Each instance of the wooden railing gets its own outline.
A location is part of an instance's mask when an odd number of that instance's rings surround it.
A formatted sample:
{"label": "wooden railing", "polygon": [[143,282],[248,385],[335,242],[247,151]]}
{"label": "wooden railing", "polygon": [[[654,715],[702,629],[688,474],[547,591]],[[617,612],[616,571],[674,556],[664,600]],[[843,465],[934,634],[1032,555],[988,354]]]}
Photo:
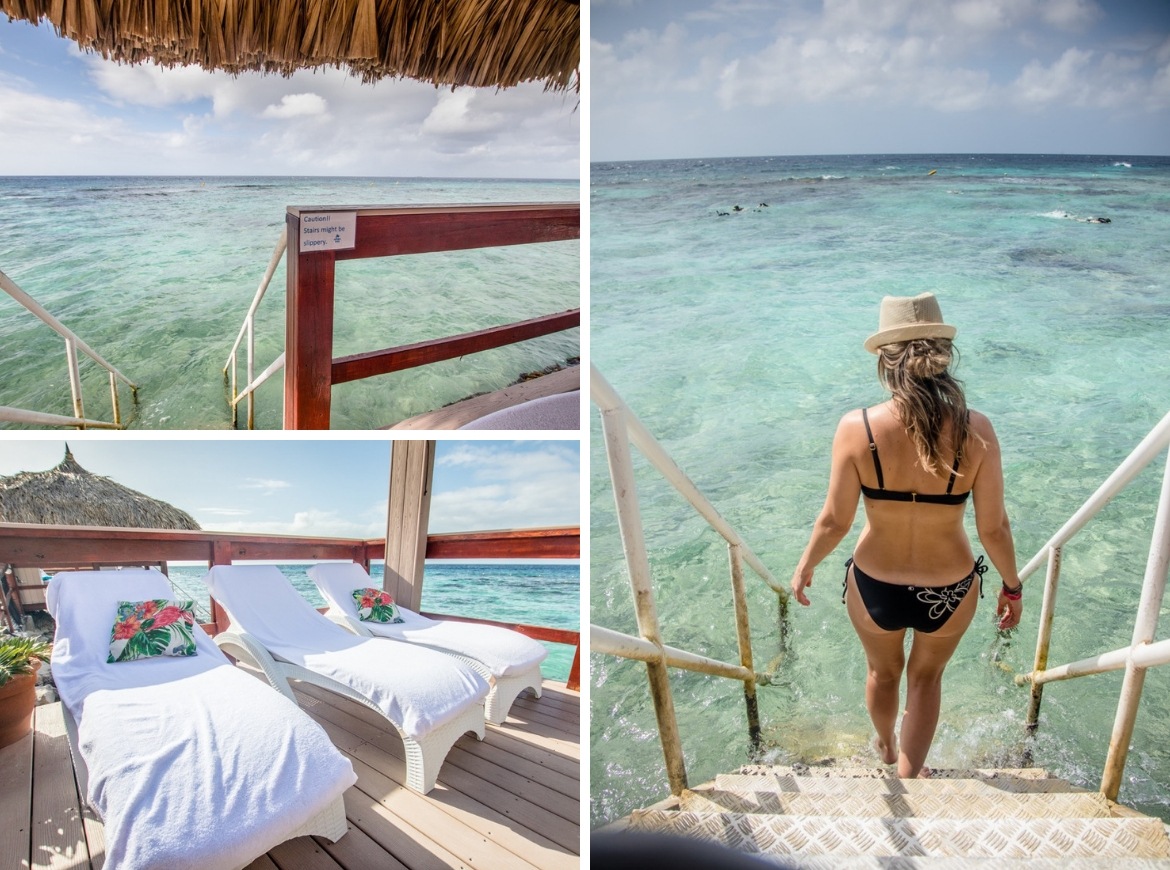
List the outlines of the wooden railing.
{"label": "wooden railing", "polygon": [[[13,422],[41,427],[60,427],[116,429],[123,429],[117,381],[122,381],[130,388],[132,400],[136,404],[138,387],[50,313],[0,270],[0,289],[61,336],[65,343],[65,352],[74,416],[69,417],[4,406],[0,406],[0,421]],[[79,351],[107,372],[109,381],[113,421],[109,422],[85,418],[78,355]]]}
{"label": "wooden railing", "polygon": [[[0,523],[0,564],[58,569],[180,561],[204,562],[216,565],[248,560],[322,561],[349,559],[369,569],[371,561],[385,557],[385,540],[246,534],[177,530],[153,530],[29,524]],[[576,527],[551,528],[429,535],[427,539],[426,559],[502,558],[580,558],[580,529]],[[580,689],[580,631],[516,624],[506,626],[536,639],[574,646],[575,652],[567,684],[569,689]],[[229,623],[226,611],[212,598],[212,621],[205,626],[211,635],[225,630]],[[496,624],[489,621],[439,614],[433,616]]]}
{"label": "wooden railing", "polygon": [[[580,237],[580,206],[576,202],[484,205],[448,205],[428,207],[288,207],[285,227],[224,368],[225,381],[230,373],[232,420],[236,426],[238,402],[248,400],[248,429],[254,426],[254,393],[263,382],[284,367],[284,429],[328,429],[330,424],[331,391],[334,385],[416,367],[508,345],[580,326],[579,308],[466,333],[334,358],[333,345],[335,272],[337,261],[570,240]],[[284,251],[288,252],[285,351],[258,376],[254,376],[254,323],[256,310]],[[236,388],[237,351],[247,338],[247,384],[241,391]],[[322,234],[321,219],[338,231]]]}

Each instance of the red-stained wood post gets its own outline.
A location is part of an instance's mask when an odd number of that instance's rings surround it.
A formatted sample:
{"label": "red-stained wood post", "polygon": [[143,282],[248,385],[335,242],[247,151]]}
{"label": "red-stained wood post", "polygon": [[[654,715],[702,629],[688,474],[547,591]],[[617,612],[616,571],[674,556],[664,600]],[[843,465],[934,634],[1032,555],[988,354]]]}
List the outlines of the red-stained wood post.
{"label": "red-stained wood post", "polygon": [[328,429],[330,425],[334,307],[335,252],[329,251],[299,253],[301,222],[299,211],[290,208],[286,216],[288,232],[284,402],[283,429]]}
{"label": "red-stained wood post", "polygon": [[[294,207],[287,208],[287,287],[283,429],[329,429],[332,385],[492,348],[579,325],[579,309],[441,339],[345,357],[334,364],[332,357],[336,261],[571,240],[580,238],[580,207],[578,203],[524,203],[375,208],[344,205],[332,208]],[[323,246],[318,250],[301,252],[302,229],[306,246]],[[333,226],[317,225],[315,219],[338,225],[336,239]]]}

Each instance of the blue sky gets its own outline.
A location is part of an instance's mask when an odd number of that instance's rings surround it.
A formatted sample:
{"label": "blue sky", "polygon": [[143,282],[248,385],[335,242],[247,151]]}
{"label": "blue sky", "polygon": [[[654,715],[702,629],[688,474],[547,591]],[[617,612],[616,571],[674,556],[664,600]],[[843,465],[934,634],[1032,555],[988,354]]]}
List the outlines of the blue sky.
{"label": "blue sky", "polygon": [[[385,537],[391,445],[385,440],[318,439],[314,440],[98,440],[81,438],[68,441],[77,461],[90,472],[101,475],[189,512],[205,530],[378,538]],[[578,441],[442,441],[437,442],[430,529],[432,533],[580,524],[579,445]],[[0,475],[53,468],[64,456],[65,440],[5,440],[0,440]]]}
{"label": "blue sky", "polygon": [[288,79],[277,75],[209,73],[198,68],[163,69],[152,64],[119,65],[80,51],[74,42],[56,36],[51,25],[9,20],[0,13],[0,175],[345,175],[403,177],[578,178],[580,115],[577,92],[546,93],[538,82],[507,89],[439,88],[416,81],[384,81],[368,86],[336,69],[300,72]]}
{"label": "blue sky", "polygon": [[591,161],[693,157],[870,153],[1069,153],[1149,155],[1170,154],[1170,2],[1163,0],[723,0],[592,0],[590,23]]}

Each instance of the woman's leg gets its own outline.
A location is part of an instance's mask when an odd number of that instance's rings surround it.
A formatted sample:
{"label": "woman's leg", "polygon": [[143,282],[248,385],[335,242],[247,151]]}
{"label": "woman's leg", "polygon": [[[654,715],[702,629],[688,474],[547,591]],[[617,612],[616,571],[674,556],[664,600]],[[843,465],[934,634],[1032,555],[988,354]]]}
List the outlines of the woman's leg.
{"label": "woman's leg", "polygon": [[943,670],[975,615],[978,598],[976,582],[970,589],[962,602],[941,628],[932,633],[914,632],[907,671],[907,700],[901,728],[901,752],[898,762],[898,775],[906,779],[920,776],[935,733],[940,709]]}
{"label": "woman's leg", "polygon": [[905,661],[904,642],[905,630],[887,631],[879,627],[870,616],[858,593],[851,568],[848,577],[846,599],[847,611],[865,652],[867,660],[866,705],[877,734],[876,747],[883,761],[888,764],[896,763],[899,759],[895,729],[899,706],[899,689]]}

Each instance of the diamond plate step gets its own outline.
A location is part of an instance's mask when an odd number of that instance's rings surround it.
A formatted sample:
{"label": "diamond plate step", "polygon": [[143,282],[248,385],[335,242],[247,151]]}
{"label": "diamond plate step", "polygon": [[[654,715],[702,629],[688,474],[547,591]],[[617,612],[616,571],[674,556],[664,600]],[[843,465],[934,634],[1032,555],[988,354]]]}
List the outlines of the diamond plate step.
{"label": "diamond plate step", "polygon": [[[1107,862],[1098,857],[1086,858],[1028,858],[1022,859],[947,857],[916,857],[894,856],[876,857],[800,856],[800,870],[1167,870],[1170,866],[1170,859],[1144,858],[1109,858]],[[785,868],[792,868],[791,856],[771,856],[755,855],[756,860],[771,860]]]}
{"label": "diamond plate step", "polygon": [[[778,775],[833,778],[866,778],[887,779],[895,777],[890,768],[799,764],[788,766],[754,764],[741,766],[735,773],[747,775]],[[934,769],[931,779],[985,779],[994,780],[1006,777],[1029,780],[1050,778],[1047,769],[1033,768],[996,768]]]}
{"label": "diamond plate step", "polygon": [[746,853],[799,856],[821,855],[848,856],[1012,858],[1170,858],[1170,842],[1159,820],[1147,818],[1131,819],[926,819],[754,815],[731,813],[703,813],[648,810],[631,814],[631,830],[654,831],[703,839]]}
{"label": "diamond plate step", "polygon": [[756,774],[719,774],[714,783],[720,790],[751,791],[813,792],[832,794],[935,794],[968,792],[981,794],[1012,793],[1050,793],[1071,791],[1071,784],[1064,780],[1055,778],[1020,778],[1008,775],[989,776],[979,779],[934,778],[928,779],[901,779],[889,774],[878,777],[834,777],[760,773]]}
{"label": "diamond plate step", "polygon": [[1099,793],[1038,793],[1034,794],[998,793],[991,795],[976,792],[901,794],[828,794],[812,792],[733,791],[701,788],[682,793],[679,806],[683,811],[872,817],[997,818],[1057,818],[1068,817],[1107,818],[1112,815],[1105,797]]}

